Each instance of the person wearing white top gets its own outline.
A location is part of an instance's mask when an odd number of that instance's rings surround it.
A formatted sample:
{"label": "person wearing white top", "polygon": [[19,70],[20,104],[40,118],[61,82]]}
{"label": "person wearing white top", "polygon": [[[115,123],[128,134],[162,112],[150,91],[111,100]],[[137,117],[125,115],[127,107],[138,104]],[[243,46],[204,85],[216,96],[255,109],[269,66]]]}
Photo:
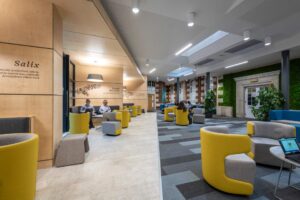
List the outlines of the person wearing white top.
{"label": "person wearing white top", "polygon": [[103,101],[103,105],[101,105],[99,109],[99,113],[104,114],[102,113],[111,112],[111,108],[108,106],[108,102],[109,101],[105,100]]}

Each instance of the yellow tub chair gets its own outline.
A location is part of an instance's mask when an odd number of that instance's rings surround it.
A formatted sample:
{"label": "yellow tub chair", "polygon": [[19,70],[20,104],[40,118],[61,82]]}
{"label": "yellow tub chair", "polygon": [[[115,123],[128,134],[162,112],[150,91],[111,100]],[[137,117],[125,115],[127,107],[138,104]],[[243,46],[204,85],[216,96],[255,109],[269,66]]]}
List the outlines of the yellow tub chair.
{"label": "yellow tub chair", "polygon": [[138,111],[137,106],[133,106],[132,105],[131,110],[132,108],[131,117],[136,117],[138,115]]}
{"label": "yellow tub chair", "polygon": [[186,111],[176,109],[176,125],[185,126],[189,125],[188,115],[189,113],[188,109],[187,111]]}
{"label": "yellow tub chair", "polygon": [[202,156],[202,171],[204,179],[212,186],[224,192],[241,195],[252,195],[254,187],[255,169],[256,168],[255,161],[250,157],[254,156],[250,153],[251,149],[251,142],[249,136],[245,135],[229,134],[228,128],[224,126],[212,126],[206,127],[200,129],[201,152]]}
{"label": "yellow tub chair", "polygon": [[14,134],[6,134],[0,135],[0,200],[31,200],[35,199],[36,183],[37,164],[38,156],[38,136],[35,134],[19,133]]}
{"label": "yellow tub chair", "polygon": [[173,106],[175,107],[170,107],[164,108],[164,121],[170,122],[174,121],[174,119],[176,115],[176,108],[178,107]]}
{"label": "yellow tub chair", "polygon": [[141,115],[142,113],[142,107],[140,105],[136,106],[137,108],[137,115]]}
{"label": "yellow tub chair", "polygon": [[128,121],[131,122],[131,114],[129,110],[131,110],[127,107],[123,107],[123,111],[124,110],[128,111]]}
{"label": "yellow tub chair", "polygon": [[81,134],[86,133],[84,134],[89,134],[89,127],[90,113],[70,113],[69,116],[70,125],[69,132],[72,134]]}
{"label": "yellow tub chair", "polygon": [[120,111],[122,114],[122,128],[127,128],[129,126],[129,122],[130,114],[128,110],[120,110]]}

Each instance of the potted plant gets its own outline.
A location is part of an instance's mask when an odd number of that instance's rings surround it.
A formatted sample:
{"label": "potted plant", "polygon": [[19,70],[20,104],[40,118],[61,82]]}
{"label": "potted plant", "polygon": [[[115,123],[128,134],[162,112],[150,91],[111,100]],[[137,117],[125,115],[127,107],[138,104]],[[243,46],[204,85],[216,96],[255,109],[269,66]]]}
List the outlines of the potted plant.
{"label": "potted plant", "polygon": [[251,108],[252,112],[254,116],[257,120],[266,121],[269,119],[269,111],[273,110],[280,109],[282,108],[285,101],[281,92],[272,85],[273,86],[263,88],[259,91],[259,95],[256,97],[253,105]]}
{"label": "potted plant", "polygon": [[216,110],[216,96],[213,90],[210,90],[206,92],[205,100],[204,104],[205,112],[205,117],[207,118],[211,118],[215,112]]}

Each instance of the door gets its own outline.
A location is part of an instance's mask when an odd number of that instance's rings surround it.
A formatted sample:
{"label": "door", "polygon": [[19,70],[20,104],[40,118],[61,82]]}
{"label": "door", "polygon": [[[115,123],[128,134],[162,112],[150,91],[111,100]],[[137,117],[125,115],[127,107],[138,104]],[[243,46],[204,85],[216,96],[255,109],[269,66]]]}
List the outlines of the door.
{"label": "door", "polygon": [[261,87],[259,86],[255,87],[249,87],[245,88],[245,117],[248,118],[253,118],[253,119],[255,118],[253,114],[251,109],[254,104],[255,98],[259,95],[259,91]]}
{"label": "door", "polygon": [[[245,89],[245,116],[246,118],[250,118],[254,119],[255,118],[253,114],[251,109],[254,104],[256,98],[259,94],[259,91],[264,88],[269,87],[269,85],[263,85],[259,86],[255,86],[247,87]],[[257,107],[261,106],[259,104],[255,106]]]}
{"label": "door", "polygon": [[154,112],[155,110],[155,95],[151,94],[148,94],[148,110],[147,108],[148,112]]}

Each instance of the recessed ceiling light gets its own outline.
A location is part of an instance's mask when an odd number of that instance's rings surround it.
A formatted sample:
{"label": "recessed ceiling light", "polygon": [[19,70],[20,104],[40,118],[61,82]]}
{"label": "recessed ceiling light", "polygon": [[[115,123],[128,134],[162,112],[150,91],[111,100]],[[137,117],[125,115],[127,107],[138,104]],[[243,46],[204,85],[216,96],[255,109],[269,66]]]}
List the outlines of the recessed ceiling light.
{"label": "recessed ceiling light", "polygon": [[173,78],[168,78],[169,83],[170,82],[176,80]]}
{"label": "recessed ceiling light", "polygon": [[177,52],[176,51],[175,56],[177,56],[184,52],[185,51],[193,45],[194,44],[190,43],[189,44],[185,46]]}
{"label": "recessed ceiling light", "polygon": [[238,66],[243,65],[248,63],[248,61],[245,61],[231,65],[225,67],[226,69]]}
{"label": "recessed ceiling light", "polygon": [[133,0],[132,3],[132,11],[134,14],[138,14],[140,12],[139,5],[137,4],[139,4],[138,0]]}
{"label": "recessed ceiling light", "polygon": [[150,65],[149,58],[148,60],[147,58],[145,66],[146,65],[148,68]]}
{"label": "recessed ceiling light", "polygon": [[243,36],[243,40],[246,41],[250,40],[250,31],[244,31]]}
{"label": "recessed ceiling light", "polygon": [[149,71],[150,74],[154,72],[155,70],[156,72],[156,68],[154,68]]}
{"label": "recessed ceiling light", "polygon": [[187,18],[187,22],[188,20],[187,25],[189,27],[193,27],[195,24],[194,17],[195,19],[195,13],[194,12],[190,12],[189,14],[188,12]]}
{"label": "recessed ceiling light", "polygon": [[269,37],[269,36],[265,38],[265,46],[270,46],[272,44],[271,37]]}

